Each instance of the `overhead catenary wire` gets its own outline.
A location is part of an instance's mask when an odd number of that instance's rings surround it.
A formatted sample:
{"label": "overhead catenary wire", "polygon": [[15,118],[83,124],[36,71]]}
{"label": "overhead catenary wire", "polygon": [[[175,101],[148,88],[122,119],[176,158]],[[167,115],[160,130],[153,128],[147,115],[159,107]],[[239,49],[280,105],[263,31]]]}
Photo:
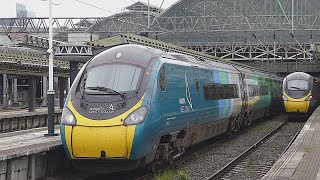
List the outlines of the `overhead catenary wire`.
{"label": "overhead catenary wire", "polygon": [[107,10],[102,8],[89,3],[81,1],[82,0],[74,0],[81,3],[95,8],[98,9],[108,12],[113,14],[117,14],[116,13],[109,10]]}
{"label": "overhead catenary wire", "polygon": [[159,8],[160,9],[161,9],[163,4],[164,4],[164,0],[163,0]]}
{"label": "overhead catenary wire", "polygon": [[[248,19],[249,17],[246,13],[246,12],[239,10],[241,11],[239,11],[242,16],[244,16],[250,29],[249,31],[254,38],[258,41],[258,43],[262,45],[265,50],[270,51],[270,53],[272,53],[263,43],[254,33],[252,30],[252,28]],[[264,34],[270,33],[269,34],[273,35],[273,39],[276,41],[280,44],[281,44],[281,40],[280,42],[279,40],[276,36],[275,32],[276,31],[272,32],[269,30],[264,26],[261,27],[264,29]],[[290,35],[296,42],[301,49],[301,50],[305,51],[305,50],[290,30],[285,30],[288,31]],[[255,11],[258,14],[257,10],[254,8],[252,8],[254,12]],[[281,57],[277,55],[275,51],[273,55],[276,56]]]}
{"label": "overhead catenary wire", "polygon": [[[300,43],[295,37],[293,34],[293,32],[288,29],[284,30],[287,31],[288,31],[288,32],[293,39],[294,39],[301,49],[301,50],[305,51],[305,50]],[[278,40],[275,35],[275,30],[273,33],[269,30],[266,27],[262,26],[265,31],[270,34],[273,34],[274,40],[276,40],[280,45],[281,43],[282,42]],[[246,13],[242,11],[239,11],[241,14],[247,18],[250,16],[246,15]],[[258,14],[257,10],[253,8],[252,9]],[[257,39],[258,39],[255,35],[254,37]],[[250,26],[250,31],[252,31],[251,28]],[[288,22],[291,22],[288,20],[287,18]],[[278,3],[280,3],[279,0]]]}

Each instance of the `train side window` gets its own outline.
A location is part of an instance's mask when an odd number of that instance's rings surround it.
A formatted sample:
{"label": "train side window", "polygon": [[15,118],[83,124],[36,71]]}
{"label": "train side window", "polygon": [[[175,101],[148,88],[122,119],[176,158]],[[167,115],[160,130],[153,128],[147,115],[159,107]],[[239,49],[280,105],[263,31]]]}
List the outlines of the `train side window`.
{"label": "train side window", "polygon": [[259,91],[259,86],[254,86],[254,96],[259,96],[260,92]]}
{"label": "train side window", "polygon": [[206,101],[210,100],[210,86],[208,84],[204,84],[203,87],[204,97]]}
{"label": "train side window", "polygon": [[213,100],[227,99],[238,98],[238,90],[237,85],[233,84],[221,84],[207,83],[203,85],[204,97],[206,101]]}
{"label": "train side window", "polygon": [[259,86],[255,85],[248,85],[249,95],[251,97],[260,95],[259,94]]}
{"label": "train side window", "polygon": [[219,84],[218,87],[220,94],[219,92],[220,96],[219,99],[226,99],[226,94],[227,96],[226,91],[225,85]]}
{"label": "train side window", "polygon": [[249,97],[251,97],[253,92],[252,87],[251,85],[248,85],[248,91]]}
{"label": "train side window", "polygon": [[233,98],[239,98],[238,91],[238,86],[237,85],[233,85]]}
{"label": "train side window", "polygon": [[209,85],[209,99],[208,100],[218,99],[217,98],[219,92],[217,90],[215,85],[213,84],[211,85]]}
{"label": "train side window", "polygon": [[160,71],[159,82],[160,87],[161,91],[165,91],[166,89],[166,80],[165,67],[162,67]]}
{"label": "train side window", "polygon": [[261,86],[260,89],[261,95],[268,95],[268,86]]}
{"label": "train side window", "polygon": [[224,95],[224,99],[230,99],[232,96],[231,86],[229,85],[224,85],[223,89]]}
{"label": "train side window", "polygon": [[210,99],[209,96],[209,87],[206,85],[203,86],[204,96],[205,100],[209,100]]}

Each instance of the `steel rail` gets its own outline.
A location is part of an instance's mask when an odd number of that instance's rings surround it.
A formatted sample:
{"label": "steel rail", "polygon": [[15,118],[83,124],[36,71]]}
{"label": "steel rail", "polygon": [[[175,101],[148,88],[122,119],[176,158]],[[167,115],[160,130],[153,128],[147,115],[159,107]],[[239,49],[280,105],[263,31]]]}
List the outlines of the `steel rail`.
{"label": "steel rail", "polygon": [[304,126],[301,127],[301,128],[295,135],[291,140],[290,142],[286,147],[280,156],[281,157],[290,147],[293,143],[300,133]]}
{"label": "steel rail", "polygon": [[[219,138],[219,140],[214,142],[213,143],[195,151],[196,152],[188,152],[191,154],[184,155],[180,158],[173,162],[173,164],[169,165],[164,168],[171,167],[184,161],[188,159],[193,157],[194,155],[199,154],[202,152],[204,152],[216,146],[217,146],[225,141],[226,139],[227,138],[223,137],[225,135],[220,135],[222,136],[216,137],[216,139]],[[154,174],[152,173],[148,173],[144,175],[137,178],[134,179],[136,180],[147,180],[152,179]],[[248,129],[244,129],[246,130],[239,131],[233,134],[233,136],[238,136],[239,134],[247,132]],[[256,125],[260,124],[261,123],[257,122]],[[209,139],[208,141],[210,141]]]}
{"label": "steel rail", "polygon": [[[190,154],[185,155],[180,158],[179,158],[171,164],[163,168],[166,168],[171,167],[184,161],[188,159],[193,157],[195,155],[205,151],[212,148],[225,141],[227,139],[223,138],[223,135],[220,136],[215,138],[214,139],[218,140],[216,141],[215,141],[211,144],[207,146],[203,145],[206,147],[196,150],[194,151],[196,152],[190,152]],[[148,180],[153,178],[154,173],[148,173],[144,175],[135,179],[136,180]],[[209,139],[208,141],[210,141]]]}
{"label": "steel rail", "polygon": [[246,157],[247,157],[248,154],[252,152],[256,149],[266,140],[271,137],[281,129],[287,122],[288,121],[285,121],[275,129],[266,135],[253,145],[250,147],[244,152],[235,158],[230,162],[219,170],[210,176],[205,179],[208,180],[212,180],[217,179],[224,174],[230,169],[237,163]]}

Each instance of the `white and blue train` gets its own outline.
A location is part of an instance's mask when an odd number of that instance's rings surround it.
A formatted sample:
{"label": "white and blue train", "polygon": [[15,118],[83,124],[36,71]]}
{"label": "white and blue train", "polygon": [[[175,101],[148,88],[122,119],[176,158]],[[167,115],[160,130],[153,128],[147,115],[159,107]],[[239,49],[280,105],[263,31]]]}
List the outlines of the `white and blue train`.
{"label": "white and blue train", "polygon": [[224,133],[231,133],[249,125],[253,120],[279,112],[283,109],[282,92],[282,79],[273,74],[233,63],[218,62],[206,60],[200,60],[191,56],[175,53],[168,53],[147,47],[136,45],[121,45],[102,52],[84,65],[75,80],[68,95],[62,116],[61,129],[61,137],[66,154],[72,161],[76,168],[97,172],[113,172],[130,170],[142,166],[151,165],[156,166],[163,163],[171,161],[184,153],[185,149],[195,144]]}

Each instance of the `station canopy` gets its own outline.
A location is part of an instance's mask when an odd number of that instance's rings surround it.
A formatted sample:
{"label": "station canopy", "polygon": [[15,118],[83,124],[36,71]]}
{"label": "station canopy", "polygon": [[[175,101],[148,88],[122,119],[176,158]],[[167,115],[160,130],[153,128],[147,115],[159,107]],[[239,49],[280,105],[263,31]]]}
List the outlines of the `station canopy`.
{"label": "station canopy", "polygon": [[[119,13],[117,13],[104,19],[103,20],[98,22],[94,22],[94,25],[87,31],[100,32],[109,32],[104,36],[107,37],[120,33],[118,32],[142,32],[147,31],[148,27],[148,4],[138,1],[125,8],[124,8],[123,12]],[[150,8],[149,13],[150,19],[154,19],[157,16],[164,10],[156,6],[150,5]]]}
{"label": "station canopy", "polygon": [[182,45],[196,43],[216,42],[221,44],[230,42],[243,44],[260,42],[298,42],[303,43],[313,41],[319,42],[320,38],[320,18],[319,14],[320,4],[320,0],[180,0],[173,5],[153,20],[152,32],[156,32],[158,40],[176,43]]}

